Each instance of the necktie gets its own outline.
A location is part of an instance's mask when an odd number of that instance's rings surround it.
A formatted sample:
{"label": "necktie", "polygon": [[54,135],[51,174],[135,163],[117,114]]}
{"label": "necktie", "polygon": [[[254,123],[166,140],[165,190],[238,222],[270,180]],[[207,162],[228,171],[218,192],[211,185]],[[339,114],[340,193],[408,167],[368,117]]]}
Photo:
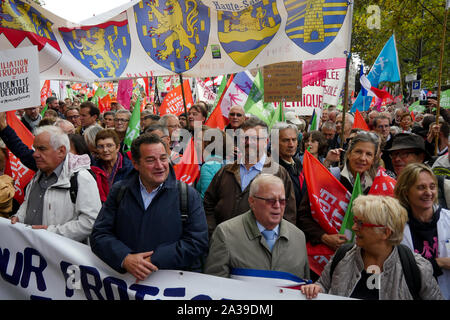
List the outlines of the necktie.
{"label": "necktie", "polygon": [[275,232],[274,230],[264,230],[263,232],[262,230],[262,235],[263,235],[267,243],[270,250],[271,252],[274,245],[276,241]]}

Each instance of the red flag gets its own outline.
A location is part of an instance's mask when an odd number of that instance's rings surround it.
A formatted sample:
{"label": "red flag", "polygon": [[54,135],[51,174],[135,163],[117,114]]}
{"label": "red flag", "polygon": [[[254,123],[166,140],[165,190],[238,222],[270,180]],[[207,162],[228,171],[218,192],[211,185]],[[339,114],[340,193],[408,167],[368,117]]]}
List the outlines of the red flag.
{"label": "red flag", "polygon": [[[16,192],[14,198],[21,204],[24,200],[24,190],[27,185],[32,178],[35,172],[28,168],[23,165],[17,157],[15,157],[8,149],[7,156],[8,158],[5,167],[5,174],[7,174],[13,178]],[[34,140],[34,136],[30,132],[17,117],[15,114],[15,111],[9,111],[6,113],[7,117],[7,122],[12,129],[13,129],[24,144],[31,148]]]}
{"label": "red flag", "polygon": [[[161,116],[169,113],[174,114],[178,116],[184,112],[183,95],[182,96],[181,84],[168,93],[164,98],[163,102],[160,107],[159,111]],[[193,105],[193,100],[188,79],[183,82],[184,93],[185,95],[185,101],[187,110],[189,110],[191,105]]]}
{"label": "red flag", "polygon": [[205,125],[206,125],[212,128],[218,128],[222,130],[224,130],[225,126],[224,118],[222,114],[222,109],[221,111],[220,105],[217,105],[205,123]]}
{"label": "red flag", "polygon": [[367,131],[369,131],[369,128],[366,122],[359,111],[357,109],[356,111],[354,121],[354,123],[352,129],[354,128],[358,128]]}
{"label": "red flag", "polygon": [[145,89],[146,97],[147,97],[151,96],[149,94],[149,87],[150,87],[149,83],[149,79],[148,77],[144,77],[143,79],[145,84]]}
{"label": "red flag", "polygon": [[378,195],[389,196],[394,197],[394,189],[396,182],[396,180],[385,173],[386,171],[383,167],[379,167],[377,173],[377,174],[373,182],[370,190],[368,194],[373,195]]}
{"label": "red flag", "polygon": [[[323,164],[306,150],[304,157],[304,164],[303,164],[305,179],[309,196],[312,216],[327,234],[337,234],[340,229],[351,195],[348,191],[323,165]],[[321,245],[313,246],[309,243],[308,247],[308,257],[311,269],[315,272],[320,275],[324,267],[331,257],[333,251],[325,245]]]}
{"label": "red flag", "polygon": [[51,96],[52,94],[50,86],[50,80],[45,80],[45,81],[40,93],[41,105],[44,106],[46,105],[46,102],[47,98]]}
{"label": "red flag", "polygon": [[192,137],[185,151],[184,152],[180,162],[174,166],[174,170],[176,175],[177,180],[182,181],[189,185],[191,185],[196,181],[200,174],[199,163],[197,157],[197,153],[194,145],[194,141]]}
{"label": "red flag", "polygon": [[110,111],[111,109],[111,98],[109,94],[108,93],[105,97],[101,98],[98,99],[98,104],[100,112],[101,113],[105,112],[106,111]]}
{"label": "red flag", "polygon": [[415,121],[415,116],[413,111],[411,111],[411,115],[412,121],[416,122]]}

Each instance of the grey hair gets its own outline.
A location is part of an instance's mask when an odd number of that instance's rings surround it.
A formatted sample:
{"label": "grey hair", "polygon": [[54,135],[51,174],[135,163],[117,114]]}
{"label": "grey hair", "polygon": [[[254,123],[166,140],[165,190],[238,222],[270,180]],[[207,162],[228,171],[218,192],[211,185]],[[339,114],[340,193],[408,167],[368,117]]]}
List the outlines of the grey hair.
{"label": "grey hair", "polygon": [[104,128],[96,124],[96,125],[88,127],[85,131],[84,130],[83,136],[87,145],[90,146],[94,146],[96,145],[95,140],[95,138],[98,132],[104,129]]}
{"label": "grey hair", "polygon": [[282,186],[284,189],[284,185],[282,179],[277,176],[271,174],[264,173],[260,174],[259,174],[256,178],[255,177],[251,183],[249,192],[249,196],[253,196],[258,193],[261,184],[278,184]]}
{"label": "grey hair", "polygon": [[272,130],[278,129],[276,130],[280,130],[279,131],[287,129],[291,129],[295,130],[296,135],[298,135],[298,128],[295,124],[291,124],[286,122],[277,122],[272,128]]}
{"label": "grey hair", "polygon": [[336,130],[336,124],[334,122],[330,121],[325,121],[327,122],[324,122],[321,128],[322,129],[329,129]]}
{"label": "grey hair", "polygon": [[169,136],[169,132],[167,127],[162,125],[158,123],[155,123],[149,126],[145,129],[145,133],[150,133],[156,130],[158,130],[162,132],[165,135]]}
{"label": "grey hair", "polygon": [[131,112],[129,110],[121,109],[119,110],[117,110],[115,114],[114,118],[116,118],[118,114],[125,114],[129,117],[127,118],[131,118]]}
{"label": "grey hair", "polygon": [[70,141],[68,135],[59,127],[52,125],[45,125],[47,126],[37,127],[35,129],[35,136],[37,136],[43,133],[48,133],[50,136],[50,140],[49,142],[51,147],[56,151],[59,147],[64,146],[66,150],[67,155],[70,150]]}
{"label": "grey hair", "polygon": [[391,130],[395,132],[394,136],[395,135],[402,132],[402,129],[400,127],[396,126],[391,126],[390,129]]}
{"label": "grey hair", "polygon": [[178,120],[178,117],[176,115],[172,114],[166,114],[162,116],[158,122],[161,125],[165,127],[167,127],[169,118],[174,118]]}
{"label": "grey hair", "polygon": [[345,154],[345,159],[344,163],[347,163],[348,157],[348,156],[353,150],[358,143],[363,142],[368,142],[373,144],[375,148],[374,151],[374,160],[372,165],[368,172],[371,176],[372,178],[375,176],[376,172],[376,166],[378,165],[378,161],[376,161],[376,158],[378,153],[378,149],[381,141],[380,142],[380,137],[376,134],[372,132],[362,131],[360,131],[356,133],[356,134],[351,140],[348,149]]}
{"label": "grey hair", "polygon": [[75,129],[74,125],[69,121],[65,119],[59,119],[54,123],[54,127],[55,126],[59,127],[65,132],[64,128],[62,127],[64,124],[68,126],[73,130]]}

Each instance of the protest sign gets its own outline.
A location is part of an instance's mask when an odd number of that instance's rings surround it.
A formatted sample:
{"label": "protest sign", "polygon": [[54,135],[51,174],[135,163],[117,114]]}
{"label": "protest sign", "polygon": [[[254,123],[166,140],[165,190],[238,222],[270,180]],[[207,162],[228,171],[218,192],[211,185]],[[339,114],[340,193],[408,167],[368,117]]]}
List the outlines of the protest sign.
{"label": "protest sign", "polygon": [[287,62],[274,64],[263,67],[264,91],[264,102],[298,101],[302,100],[302,61],[298,62]]}
{"label": "protest sign", "polygon": [[35,107],[41,105],[40,101],[39,62],[36,46],[29,46],[16,49],[6,50],[0,51],[0,111],[16,110],[22,108]]}

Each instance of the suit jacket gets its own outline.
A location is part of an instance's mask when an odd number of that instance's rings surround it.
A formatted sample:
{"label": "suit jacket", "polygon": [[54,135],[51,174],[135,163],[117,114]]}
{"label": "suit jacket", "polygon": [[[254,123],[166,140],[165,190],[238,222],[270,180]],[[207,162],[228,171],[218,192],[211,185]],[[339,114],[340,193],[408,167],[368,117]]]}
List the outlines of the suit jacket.
{"label": "suit jacket", "polygon": [[209,254],[206,261],[205,268],[205,273],[218,276],[226,277],[230,276],[231,269],[238,268],[265,270],[271,270],[288,272],[304,279],[310,279],[309,268],[306,246],[305,237],[302,231],[286,220],[282,219],[279,230],[279,237],[275,243],[271,253],[264,238],[258,228],[256,222],[253,212],[249,210],[245,213],[218,225],[211,240]]}

